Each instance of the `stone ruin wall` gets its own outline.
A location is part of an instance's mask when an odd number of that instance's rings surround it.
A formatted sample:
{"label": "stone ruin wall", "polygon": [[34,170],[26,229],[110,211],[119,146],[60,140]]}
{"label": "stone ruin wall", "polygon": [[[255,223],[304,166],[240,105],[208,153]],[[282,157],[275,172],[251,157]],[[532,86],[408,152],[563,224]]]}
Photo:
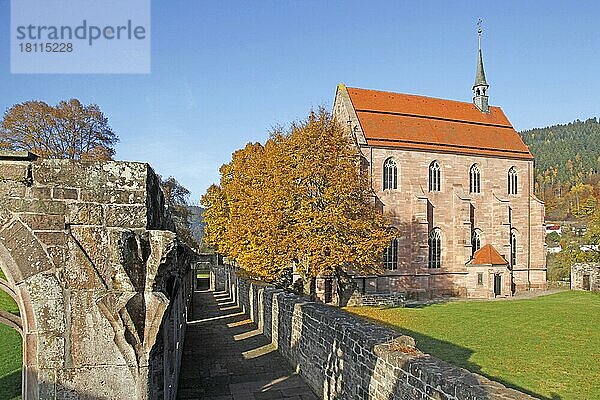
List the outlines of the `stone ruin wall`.
{"label": "stone ruin wall", "polygon": [[[576,263],[571,268],[570,285],[572,290],[588,290],[596,292],[600,292],[600,263]],[[587,280],[589,283],[589,289],[584,287],[584,276],[587,276]]]}
{"label": "stone ruin wall", "polygon": [[191,252],[178,241],[171,218],[165,208],[157,176],[147,164],[126,162],[93,162],[62,160],[40,160],[28,153],[0,152],[0,266],[7,279],[0,279],[0,287],[14,298],[20,309],[20,318],[0,313],[0,320],[18,330],[24,338],[24,366],[23,383],[25,399],[118,399],[175,398],[191,277],[189,270]]}
{"label": "stone ruin wall", "polygon": [[534,398],[461,368],[449,364],[419,351],[411,337],[403,336],[389,329],[370,323],[336,308],[323,304],[311,302],[300,296],[257,282],[238,277],[233,268],[221,265],[213,268],[212,283],[216,290],[226,290],[251,318],[262,332],[308,383],[316,394],[326,400],[334,399],[355,400],[477,400],[482,399],[529,400]]}
{"label": "stone ruin wall", "polygon": [[350,298],[346,306],[374,306],[397,307],[404,307],[406,300],[406,296],[402,293],[398,293],[382,294],[378,293],[368,294],[362,294],[357,291],[355,291]]}

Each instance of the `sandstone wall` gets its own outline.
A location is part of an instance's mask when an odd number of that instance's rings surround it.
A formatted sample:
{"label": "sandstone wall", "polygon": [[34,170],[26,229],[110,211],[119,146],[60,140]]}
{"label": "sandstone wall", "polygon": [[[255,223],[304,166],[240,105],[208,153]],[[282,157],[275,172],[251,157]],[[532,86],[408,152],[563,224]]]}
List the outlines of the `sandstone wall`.
{"label": "sandstone wall", "polygon": [[[471,217],[475,228],[481,231],[481,245],[491,244],[510,262],[510,231],[516,232],[517,240],[517,262],[513,267],[516,290],[528,289],[528,281],[536,287],[545,287],[545,269],[543,225],[543,205],[532,196],[533,185],[530,176],[531,163],[527,161],[447,154],[440,154],[394,149],[366,148],[362,150],[370,163],[374,189],[383,206],[384,214],[388,215],[399,232],[399,270],[385,272],[389,276],[401,276],[407,272],[415,274],[424,273],[430,274],[428,288],[433,292],[444,294],[466,295],[466,263],[471,259]],[[427,237],[429,230],[435,227],[440,228],[442,236],[442,269],[427,269]],[[398,166],[398,190],[382,190],[383,163],[389,158],[394,159]],[[428,192],[428,165],[435,160],[440,164],[442,181],[440,192]],[[469,168],[476,163],[481,171],[481,193],[469,193]],[[507,172],[513,166],[518,170],[518,195],[507,195]],[[390,290],[402,290],[402,286],[391,285]],[[422,288],[417,281],[413,287]]]}
{"label": "sandstone wall", "polygon": [[369,323],[343,311],[323,304],[308,302],[305,298],[259,283],[239,278],[233,269],[220,265],[213,270],[213,279],[218,290],[226,289],[277,348],[280,353],[299,371],[317,395],[324,399],[373,400],[398,400],[415,399],[424,400],[533,399],[529,396],[420,352],[414,346],[414,340],[383,327]]}
{"label": "sandstone wall", "polygon": [[177,239],[171,218],[166,210],[156,175],[147,164],[123,162],[92,162],[61,160],[40,160],[28,153],[2,152],[0,156],[0,267],[8,279],[0,281],[0,288],[8,292],[19,305],[21,316],[15,324],[24,339],[24,394],[26,399],[116,399],[175,398],[179,360],[184,331],[186,307],[190,297],[189,252]]}

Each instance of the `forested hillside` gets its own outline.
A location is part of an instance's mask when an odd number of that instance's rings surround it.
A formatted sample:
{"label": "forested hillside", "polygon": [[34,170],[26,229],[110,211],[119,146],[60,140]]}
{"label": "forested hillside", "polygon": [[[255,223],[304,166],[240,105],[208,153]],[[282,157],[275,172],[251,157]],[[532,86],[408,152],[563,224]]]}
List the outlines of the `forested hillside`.
{"label": "forested hillside", "polygon": [[567,124],[529,130],[521,132],[521,136],[529,147],[536,159],[535,173],[536,177],[535,189],[536,193],[546,204],[547,219],[586,219],[595,211],[600,195],[600,123],[595,117],[584,121],[577,121]]}

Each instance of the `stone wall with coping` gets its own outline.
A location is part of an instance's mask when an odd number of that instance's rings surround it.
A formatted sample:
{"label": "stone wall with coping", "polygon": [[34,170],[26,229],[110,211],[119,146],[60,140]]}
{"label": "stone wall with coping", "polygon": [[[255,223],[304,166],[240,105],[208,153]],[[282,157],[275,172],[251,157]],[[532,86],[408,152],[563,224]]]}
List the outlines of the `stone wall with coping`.
{"label": "stone wall with coping", "polygon": [[444,400],[515,399],[529,400],[534,398],[483,377],[437,359],[418,350],[413,339],[381,326],[370,323],[334,307],[309,301],[303,297],[254,281],[239,277],[233,268],[221,265],[214,268],[212,275],[217,289],[227,291],[251,318],[262,332],[308,383],[316,394],[324,399],[373,400],[395,400],[416,399]]}
{"label": "stone wall with coping", "polygon": [[355,291],[350,298],[346,306],[380,306],[399,307],[403,307],[405,303],[406,299],[404,294],[400,293],[384,294],[366,294],[368,293],[362,294]]}

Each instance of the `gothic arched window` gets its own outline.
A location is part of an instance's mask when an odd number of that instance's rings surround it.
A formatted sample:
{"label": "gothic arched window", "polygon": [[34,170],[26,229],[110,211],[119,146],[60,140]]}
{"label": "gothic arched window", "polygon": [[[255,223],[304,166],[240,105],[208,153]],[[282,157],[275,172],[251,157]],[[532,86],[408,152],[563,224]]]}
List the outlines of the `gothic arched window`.
{"label": "gothic arched window", "polygon": [[436,191],[440,191],[441,184],[440,181],[441,181],[440,166],[438,162],[437,161],[433,161],[429,166],[429,191],[432,192]]}
{"label": "gothic arched window", "polygon": [[441,268],[441,234],[439,229],[435,228],[430,232],[429,237],[428,243],[429,247],[429,253],[428,264],[429,268]]}
{"label": "gothic arched window", "polygon": [[514,231],[511,231],[510,239],[511,263],[512,268],[516,265],[517,261],[517,240],[516,235]]}
{"label": "gothic arched window", "polygon": [[473,164],[470,169],[470,193],[480,193],[481,189],[480,171],[478,166],[476,165],[478,164]]}
{"label": "gothic arched window", "polygon": [[472,233],[471,240],[472,250],[472,254],[473,254],[478,250],[481,248],[481,234],[479,230],[475,229]]}
{"label": "gothic arched window", "polygon": [[383,257],[384,268],[390,270],[398,270],[398,258],[397,256],[398,242],[397,238],[393,238],[391,241],[389,246],[384,250]]}
{"label": "gothic arched window", "polygon": [[508,172],[508,192],[509,196],[511,194],[516,195],[517,193],[517,182],[518,184],[517,177],[517,172],[515,168],[516,167],[511,167]]}
{"label": "gothic arched window", "polygon": [[395,161],[389,158],[384,162],[383,169],[383,189],[397,189],[397,165]]}

